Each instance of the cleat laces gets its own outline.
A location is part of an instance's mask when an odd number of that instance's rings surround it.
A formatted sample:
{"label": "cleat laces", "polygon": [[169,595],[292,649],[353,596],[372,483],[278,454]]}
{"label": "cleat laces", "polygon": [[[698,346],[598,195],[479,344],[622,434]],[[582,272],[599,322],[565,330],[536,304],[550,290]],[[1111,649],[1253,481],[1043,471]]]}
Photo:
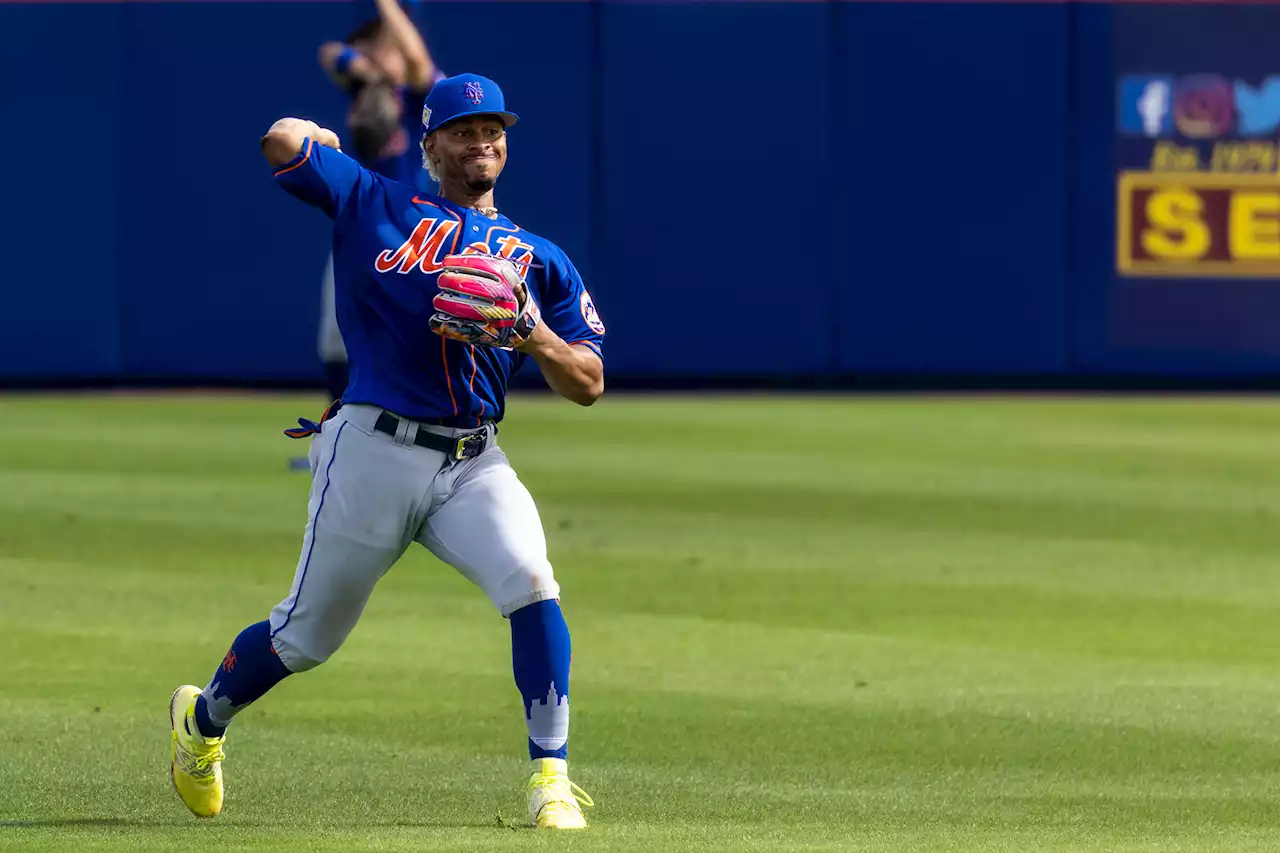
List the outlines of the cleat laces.
{"label": "cleat laces", "polygon": [[[529,785],[529,791],[543,791],[548,797],[548,805],[552,803],[580,804],[581,806],[594,807],[595,803],[587,792],[567,778],[559,775],[547,775],[531,778]],[[563,791],[557,790],[562,785],[568,789],[568,799]]]}
{"label": "cleat laces", "polygon": [[224,760],[225,756],[221,740],[202,749],[192,749],[185,746],[175,731],[173,737],[181,763],[185,772],[194,777],[208,777],[213,775],[216,764]]}

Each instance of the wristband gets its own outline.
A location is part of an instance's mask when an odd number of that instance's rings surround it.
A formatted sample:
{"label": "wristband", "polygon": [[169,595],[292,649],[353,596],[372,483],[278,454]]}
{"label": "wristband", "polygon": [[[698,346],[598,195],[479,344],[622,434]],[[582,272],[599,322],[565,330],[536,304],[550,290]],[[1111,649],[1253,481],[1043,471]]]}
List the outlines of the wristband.
{"label": "wristband", "polygon": [[335,71],[340,74],[346,75],[351,64],[361,54],[354,48],[347,45],[338,55],[335,61]]}

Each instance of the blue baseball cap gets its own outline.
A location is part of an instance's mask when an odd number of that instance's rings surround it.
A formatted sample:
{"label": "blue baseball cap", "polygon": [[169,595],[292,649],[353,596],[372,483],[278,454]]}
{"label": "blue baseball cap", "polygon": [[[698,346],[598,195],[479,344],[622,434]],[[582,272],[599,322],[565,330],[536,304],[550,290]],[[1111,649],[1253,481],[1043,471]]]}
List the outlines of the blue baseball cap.
{"label": "blue baseball cap", "polygon": [[499,86],[491,79],[475,74],[461,74],[439,80],[431,89],[424,102],[422,119],[427,135],[443,125],[456,119],[474,115],[492,115],[500,118],[508,127],[516,123],[518,116],[506,110],[504,96]]}

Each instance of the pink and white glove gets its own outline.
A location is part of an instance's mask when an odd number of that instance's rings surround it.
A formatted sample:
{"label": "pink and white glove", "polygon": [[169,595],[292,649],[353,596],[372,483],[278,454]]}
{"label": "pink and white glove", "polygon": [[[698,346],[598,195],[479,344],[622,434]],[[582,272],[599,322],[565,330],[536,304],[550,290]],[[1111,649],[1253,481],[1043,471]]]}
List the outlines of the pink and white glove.
{"label": "pink and white glove", "polygon": [[537,304],[531,298],[514,262],[497,256],[478,254],[447,255],[437,281],[439,292],[433,299],[434,312],[429,321],[431,330],[441,336],[480,346],[518,347],[526,341],[541,320]]}

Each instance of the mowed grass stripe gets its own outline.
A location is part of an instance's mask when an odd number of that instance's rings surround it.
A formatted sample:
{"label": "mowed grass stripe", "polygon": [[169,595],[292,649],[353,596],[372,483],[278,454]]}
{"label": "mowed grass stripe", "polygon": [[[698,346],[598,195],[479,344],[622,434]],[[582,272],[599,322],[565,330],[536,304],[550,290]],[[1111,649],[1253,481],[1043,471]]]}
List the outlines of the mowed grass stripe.
{"label": "mowed grass stripe", "polygon": [[[178,681],[204,681],[231,637],[287,592],[305,517],[307,477],[285,465],[307,447],[278,435],[297,416],[319,413],[314,397],[93,395],[0,398],[0,583],[0,715],[0,849],[172,849],[176,847],[494,850],[1270,850],[1279,845],[1277,577],[1271,567],[1280,492],[1270,478],[1280,407],[1256,401],[1197,401],[611,397],[588,411],[537,396],[514,399],[501,441],[540,503],[575,637],[574,767],[601,804],[587,836],[551,839],[498,824],[519,820],[522,729],[509,676],[506,625],[464,580],[417,549],[385,579],[351,641],[325,668],[287,681],[237,723],[230,749],[231,805],[215,824],[197,824],[182,811],[164,781],[164,700]],[[93,743],[95,774],[83,774],[85,740]]]}

